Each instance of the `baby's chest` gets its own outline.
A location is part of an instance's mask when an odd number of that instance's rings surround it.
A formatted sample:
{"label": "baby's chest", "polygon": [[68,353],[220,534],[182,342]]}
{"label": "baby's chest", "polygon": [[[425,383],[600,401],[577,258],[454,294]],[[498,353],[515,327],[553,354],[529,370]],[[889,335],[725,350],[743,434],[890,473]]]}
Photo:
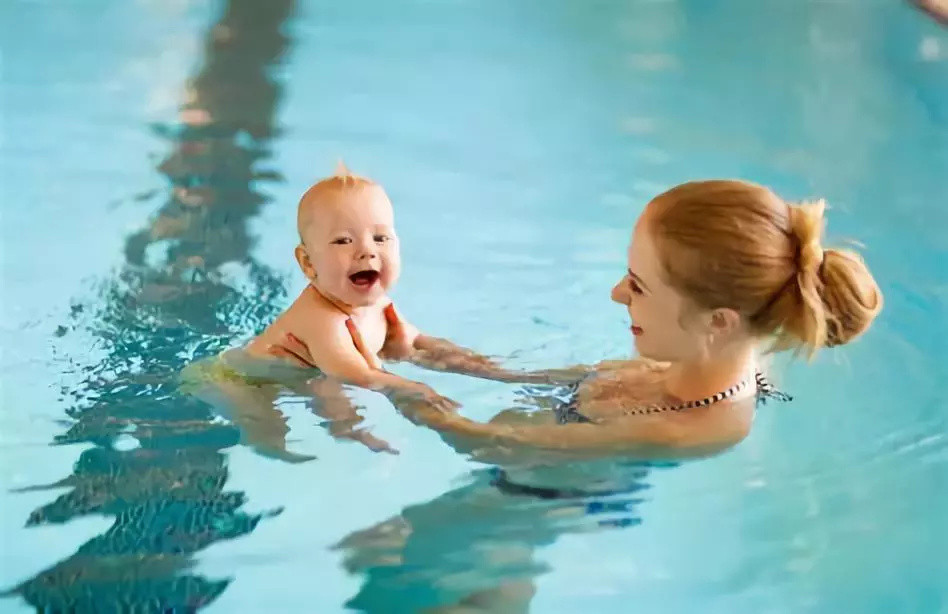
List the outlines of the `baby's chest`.
{"label": "baby's chest", "polygon": [[383,314],[379,313],[378,316],[364,317],[357,320],[353,320],[364,345],[367,351],[373,354],[377,354],[381,350],[385,343],[387,334],[387,324]]}

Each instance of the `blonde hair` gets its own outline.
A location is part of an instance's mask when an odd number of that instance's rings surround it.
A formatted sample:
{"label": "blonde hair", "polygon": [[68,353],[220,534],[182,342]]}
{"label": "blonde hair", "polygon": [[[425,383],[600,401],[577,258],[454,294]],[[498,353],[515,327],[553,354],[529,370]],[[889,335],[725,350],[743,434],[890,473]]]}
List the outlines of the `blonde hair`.
{"label": "blonde hair", "polygon": [[765,187],[741,181],[717,180],[684,183],[664,193],[651,202],[645,220],[653,234],[668,281],[698,305],[708,309],[727,307],[739,312],[756,335],[773,338],[772,351],[792,349],[812,357],[819,348],[846,344],[865,332],[883,306],[883,295],[861,257],[851,250],[824,249],[821,245],[825,205],[822,201],[790,205]]}
{"label": "blonde hair", "polygon": [[337,164],[334,174],[321,180],[310,187],[302,196],[298,204],[297,219],[298,231],[302,240],[303,229],[310,223],[314,212],[320,204],[339,196],[357,190],[379,185],[369,178],[353,174],[340,158]]}

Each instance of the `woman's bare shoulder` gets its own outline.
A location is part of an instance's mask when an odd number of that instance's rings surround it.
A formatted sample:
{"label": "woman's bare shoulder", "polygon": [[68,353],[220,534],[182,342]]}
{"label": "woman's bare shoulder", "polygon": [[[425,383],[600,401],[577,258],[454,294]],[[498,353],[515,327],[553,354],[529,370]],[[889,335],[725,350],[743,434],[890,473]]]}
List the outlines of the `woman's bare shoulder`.
{"label": "woman's bare shoulder", "polygon": [[602,372],[644,373],[661,373],[668,369],[670,363],[665,363],[654,361],[640,357],[622,360],[605,360],[600,362],[595,365],[595,371]]}

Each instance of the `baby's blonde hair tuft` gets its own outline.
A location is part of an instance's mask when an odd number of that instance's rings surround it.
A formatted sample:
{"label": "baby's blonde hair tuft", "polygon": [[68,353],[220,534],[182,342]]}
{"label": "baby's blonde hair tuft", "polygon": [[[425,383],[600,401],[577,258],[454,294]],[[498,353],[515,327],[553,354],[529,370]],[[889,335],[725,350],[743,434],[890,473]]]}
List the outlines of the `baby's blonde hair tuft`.
{"label": "baby's blonde hair tuft", "polygon": [[311,221],[314,210],[318,209],[320,204],[354,190],[359,190],[379,185],[369,178],[353,174],[341,158],[337,162],[334,174],[319,181],[313,185],[304,193],[299,201],[297,219],[298,231],[302,239],[303,230]]}

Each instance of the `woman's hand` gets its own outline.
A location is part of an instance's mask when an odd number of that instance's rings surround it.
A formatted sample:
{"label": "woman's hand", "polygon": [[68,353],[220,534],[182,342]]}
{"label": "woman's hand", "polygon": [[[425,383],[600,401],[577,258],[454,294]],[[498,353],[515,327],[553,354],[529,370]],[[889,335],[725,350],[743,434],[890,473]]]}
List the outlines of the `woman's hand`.
{"label": "woman's hand", "polygon": [[487,356],[481,355],[471,350],[457,346],[450,342],[435,338],[426,337],[426,344],[420,349],[416,350],[414,358],[420,365],[433,370],[466,373],[488,373],[503,372],[502,368],[496,360]]}
{"label": "woman's hand", "polygon": [[306,345],[292,333],[287,333],[284,337],[281,344],[275,344],[268,346],[267,351],[272,356],[292,363],[297,366],[305,368],[318,368]]}
{"label": "woman's hand", "polygon": [[386,395],[398,409],[403,411],[409,419],[413,419],[414,415],[423,409],[425,413],[429,414],[433,411],[439,413],[455,413],[460,406],[456,401],[441,395],[429,386],[422,383],[406,380],[404,384],[388,388],[382,392]]}
{"label": "woman's hand", "polygon": [[387,327],[386,339],[380,354],[383,359],[396,361],[409,359],[414,351],[413,347],[416,339],[419,335],[418,329],[398,315],[393,305],[389,304],[384,311]]}

